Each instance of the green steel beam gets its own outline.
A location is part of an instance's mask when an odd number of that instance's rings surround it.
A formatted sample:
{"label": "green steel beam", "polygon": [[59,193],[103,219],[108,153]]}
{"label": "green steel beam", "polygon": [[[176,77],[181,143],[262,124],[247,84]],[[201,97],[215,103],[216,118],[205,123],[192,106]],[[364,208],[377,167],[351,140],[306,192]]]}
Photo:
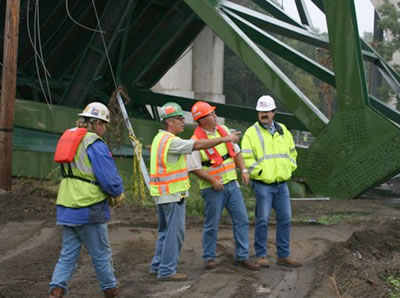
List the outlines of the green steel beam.
{"label": "green steel beam", "polygon": [[339,109],[349,109],[363,106],[369,102],[361,52],[360,39],[358,33],[357,22],[355,13],[354,2],[346,0],[330,1],[324,0],[324,6],[327,19],[329,37],[331,45],[331,52],[336,83],[336,88],[339,100]]}
{"label": "green steel beam", "polygon": [[[51,71],[52,76],[57,76],[64,71],[65,67],[72,62],[67,59],[60,59],[60,53],[68,52],[68,55],[80,57],[80,53],[78,47],[71,47],[71,44],[75,44],[75,36],[84,39],[90,34],[89,31],[84,31],[79,27],[73,24],[65,12],[65,3],[61,2],[64,8],[61,8],[63,15],[62,21],[58,20],[48,24],[52,33],[48,38],[42,34],[41,37],[46,39],[43,42],[43,46],[46,50],[45,60],[46,58],[46,65]],[[36,73],[35,67],[34,55],[32,55],[32,46],[29,40],[27,43],[27,54],[30,54],[29,59],[21,59],[22,64],[19,68],[28,73]],[[92,7],[83,1],[79,1],[72,7],[70,7],[70,13],[74,15],[75,18],[80,18],[86,15],[91,11]],[[44,25],[41,25],[41,30],[43,30]]]}
{"label": "green steel beam", "polygon": [[123,31],[121,40],[120,45],[118,62],[115,74],[116,74],[116,78],[117,84],[121,84],[122,83],[121,72],[122,74],[122,69],[127,50],[127,43],[129,35],[129,29],[133,21],[133,13],[131,12],[135,11],[136,5],[137,7],[137,2],[135,1],[131,7],[131,10],[126,17],[125,20],[124,28],[123,29],[121,28]]}
{"label": "green steel beam", "polygon": [[[132,87],[128,87],[128,91],[132,99],[132,103],[145,105],[146,104],[156,106],[160,106],[170,101],[178,103],[184,110],[190,112],[194,103],[201,99],[195,99],[187,98],[164,94],[156,93],[143,89],[139,89]],[[217,107],[217,115],[222,117],[250,122],[256,121],[257,115],[256,109],[228,104],[221,104],[214,102],[208,102],[212,105]],[[295,117],[291,114],[278,112],[276,114],[276,119],[285,123],[290,129],[307,130],[303,124]],[[127,110],[131,111],[131,106],[127,105]]]}
{"label": "green steel beam", "polygon": [[[17,85],[20,86],[28,85],[29,86],[36,86],[37,90],[41,90],[39,86],[39,81],[37,77],[31,78],[32,77],[22,76],[18,76],[17,81]],[[53,79],[49,78],[48,83],[51,89],[64,89],[68,86],[69,82],[64,80],[58,79]]]}
{"label": "green steel beam", "polygon": [[378,109],[384,110],[384,105],[376,100],[369,103],[365,82],[360,43],[355,15],[354,4],[352,0],[324,0],[324,7],[328,22],[328,31],[331,43],[331,48],[337,88],[339,110],[309,148],[302,162],[304,167],[302,171],[308,184],[313,192],[321,195],[339,198],[353,198],[378,183],[399,173],[400,169],[400,155],[398,151],[400,144],[399,126],[389,121],[379,113],[369,107],[370,104]]}
{"label": "green steel beam", "polygon": [[194,17],[191,22],[187,24],[186,28],[178,35],[174,35],[175,43],[170,45],[163,53],[161,57],[160,55],[159,61],[152,66],[142,78],[140,85],[146,88],[150,88],[156,84],[171,67],[177,63],[182,56],[188,49],[194,40],[204,27],[205,25],[202,21]]}
{"label": "green steel beam", "polygon": [[[229,1],[224,1],[221,6],[230,10],[253,24],[266,31],[278,34],[290,38],[318,47],[329,49],[329,40],[305,29],[300,28],[252,10]],[[363,47],[363,58],[367,61],[374,63],[379,60],[378,59],[376,52],[371,50],[367,44],[362,43]]]}
{"label": "green steel beam", "polygon": [[380,113],[385,117],[389,119],[398,125],[400,125],[400,113],[399,111],[394,109],[385,103],[383,102],[371,95],[369,95],[370,99],[370,103],[371,107]]}
{"label": "green steel beam", "polygon": [[184,0],[203,20],[232,50],[272,92],[277,99],[284,104],[286,108],[294,114],[313,135],[317,136],[325,126],[328,120],[300,90],[280,70],[237,26],[220,8],[214,6],[210,1],[204,0],[199,1],[193,0]]}
{"label": "green steel beam", "polygon": [[138,67],[139,71],[136,76],[135,82],[139,82],[143,77],[154,65],[154,64],[159,63],[161,57],[166,50],[171,48],[175,41],[177,36],[181,35],[184,29],[188,25],[194,21],[197,17],[193,14],[189,16],[184,20],[182,20],[181,27],[178,29],[168,26],[173,21],[169,20],[167,25],[168,29],[165,28],[163,29],[168,31],[166,33],[164,30],[162,35],[170,36],[165,41],[165,42],[148,61],[147,64],[142,67]]}
{"label": "green steel beam", "polygon": [[109,53],[112,47],[114,47],[117,39],[120,34],[119,29],[131,12],[131,10],[135,5],[135,1],[129,1],[128,3],[120,2],[113,2],[109,1],[100,18],[100,22],[103,31],[107,32],[109,34],[104,34],[104,38],[106,45],[103,44],[101,33],[94,32],[84,53],[82,54],[79,67],[77,67],[69,86],[65,91],[62,100],[63,104],[79,107],[84,105],[85,101],[87,101],[87,96],[94,80],[101,76],[100,74],[104,67],[108,70],[107,58],[104,46],[106,46]]}
{"label": "green steel beam", "polygon": [[288,24],[284,22],[250,9],[229,1],[225,1],[222,3],[222,7],[231,11],[239,15],[243,18],[257,26],[269,32],[275,33],[284,36],[307,43],[314,46],[324,48],[329,48],[329,42],[328,40],[313,33],[305,29],[292,25]]}
{"label": "green steel beam", "polygon": [[[124,81],[137,83],[148,69],[158,60],[164,50],[175,40],[171,37],[181,32],[187,24],[191,22],[194,16],[195,15],[186,15],[175,9],[181,6],[180,1],[176,1],[173,6],[169,7],[168,11],[164,14],[162,18],[156,21],[151,31],[147,34],[146,38],[141,41],[141,43],[131,55],[137,57],[139,52],[141,55],[141,59],[135,59],[134,65],[130,64],[130,69],[128,72],[124,71]],[[154,46],[150,46],[151,43]],[[125,65],[124,69],[126,69]]]}
{"label": "green steel beam", "polygon": [[[40,8],[40,32],[42,39],[44,36],[48,40],[55,37],[52,35],[56,33],[55,27],[58,29],[65,21],[67,17],[64,12],[61,12],[61,7],[65,7],[64,1],[54,1],[51,5],[47,3]],[[29,39],[27,30],[30,28],[30,32],[33,38],[34,28],[34,23],[33,25],[34,18],[33,9],[31,9],[27,7],[21,7],[21,12],[26,12],[26,19],[20,21],[20,27],[19,40],[20,48],[18,54],[18,63],[21,65],[25,65],[27,59],[32,58],[32,45]],[[29,3],[34,6],[36,3],[34,0]],[[42,43],[42,47],[45,47],[46,40]],[[26,23],[28,19],[28,12],[30,23],[28,24]],[[2,19],[0,24],[5,24]],[[23,17],[23,13],[21,13],[21,18]],[[51,38],[47,38],[48,35]]]}
{"label": "green steel beam", "polygon": [[239,27],[245,33],[254,41],[265,48],[278,55],[319,79],[334,87],[335,83],[334,73],[301,53],[282,42],[273,36],[263,31],[230,11],[226,11],[232,18],[232,19]]}
{"label": "green steel beam", "polygon": [[267,0],[251,0],[254,2],[266,11],[278,19],[282,21],[298,27],[303,27],[303,26],[286,14],[281,8],[271,1]]}
{"label": "green steel beam", "polygon": [[395,92],[397,96],[400,96],[400,85],[395,76],[393,76],[389,69],[388,69],[386,64],[381,61],[379,61],[377,65],[379,71],[389,85]]}
{"label": "green steel beam", "polygon": [[315,5],[315,6],[319,8],[321,12],[325,13],[324,8],[323,0],[311,0]]}
{"label": "green steel beam", "polygon": [[304,0],[295,0],[296,5],[300,18],[301,21],[303,25],[312,26],[312,22],[310,17],[305,3]]}

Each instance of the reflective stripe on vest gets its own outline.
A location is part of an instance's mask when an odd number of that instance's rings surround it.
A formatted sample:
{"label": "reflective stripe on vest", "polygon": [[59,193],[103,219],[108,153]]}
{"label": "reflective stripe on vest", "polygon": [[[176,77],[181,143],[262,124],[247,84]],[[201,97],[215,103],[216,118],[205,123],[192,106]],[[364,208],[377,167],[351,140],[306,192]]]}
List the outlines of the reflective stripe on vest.
{"label": "reflective stripe on vest", "polygon": [[[257,161],[251,165],[250,164],[249,170],[250,172],[262,162],[265,160],[283,158],[288,159],[295,165],[297,165],[296,161],[287,154],[266,154],[265,150],[265,146],[264,139],[261,132],[259,125],[255,124],[253,125],[255,129],[260,143],[263,151],[263,155],[261,158],[257,159]],[[246,149],[247,150],[242,150],[242,153],[252,153],[252,150]],[[294,148],[290,148],[291,152],[295,151],[295,149]]]}
{"label": "reflective stripe on vest", "polygon": [[157,135],[153,141],[152,148],[151,150],[156,150],[156,152],[151,154],[150,192],[152,196],[157,196],[166,195],[177,192],[189,190],[189,178],[186,165],[186,161],[184,155],[180,157],[176,164],[170,165],[167,162],[167,157],[169,145],[172,140],[175,136],[166,132],[161,136]]}
{"label": "reflective stripe on vest", "polygon": [[[208,173],[212,177],[219,180],[224,184],[229,183],[229,182],[237,179],[236,166],[234,159],[231,156],[223,161],[223,163],[217,166],[212,166],[202,165],[202,169]],[[213,148],[215,150],[222,156],[229,154],[229,151],[225,143],[223,143],[218,145]],[[199,182],[200,189],[204,189],[207,188],[212,187],[211,183],[204,179],[200,179]],[[200,150],[202,162],[210,160],[205,150]],[[207,136],[208,139],[212,139],[217,138],[221,135],[218,130],[217,133],[213,135],[209,134]],[[229,131],[227,127],[223,126],[224,131]]]}
{"label": "reflective stripe on vest", "polygon": [[[69,178],[64,178],[61,183],[57,198],[57,204],[67,207],[76,208],[89,206],[105,200],[107,196],[98,185],[88,183],[77,179]],[[99,136],[91,132],[87,132],[78,148],[74,160],[70,163],[73,174],[80,177],[90,180],[96,180],[92,167],[92,165],[87,154],[87,148],[98,139],[102,140]]]}
{"label": "reflective stripe on vest", "polygon": [[95,178],[93,170],[91,166],[87,164],[86,160],[87,156],[86,149],[87,147],[98,139],[100,139],[100,137],[95,134],[89,133],[83,138],[82,143],[84,150],[79,150],[81,148],[78,148],[78,154],[77,159],[76,157],[72,163],[71,161],[71,166],[72,168],[76,167],[79,171],[87,175],[93,176],[93,177],[95,181]]}
{"label": "reflective stripe on vest", "polygon": [[206,171],[209,175],[214,176],[221,176],[229,172],[237,170],[236,169],[235,161],[231,160],[230,161],[219,166],[210,168],[207,168]]}

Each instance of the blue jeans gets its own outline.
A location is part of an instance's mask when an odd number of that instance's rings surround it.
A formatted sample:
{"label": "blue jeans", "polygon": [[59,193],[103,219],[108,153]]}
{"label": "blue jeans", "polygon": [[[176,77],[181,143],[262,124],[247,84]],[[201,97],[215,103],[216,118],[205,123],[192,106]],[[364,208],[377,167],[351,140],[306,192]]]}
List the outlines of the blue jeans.
{"label": "blue jeans", "polygon": [[49,285],[50,289],[57,287],[67,289],[68,283],[77,267],[77,261],[79,257],[82,244],[84,244],[87,249],[92,261],[102,291],[117,287],[117,281],[114,275],[114,271],[112,263],[112,253],[110,244],[109,244],[107,223],[103,223],[99,224],[86,224],[74,227],[70,226],[63,226],[63,231],[62,248],[61,253],[53,273],[52,279]]}
{"label": "blue jeans", "polygon": [[175,274],[178,264],[180,251],[184,240],[185,228],[185,215],[186,207],[185,202],[180,204],[181,203],[173,202],[175,203],[157,204],[158,214],[158,238],[156,244],[155,253],[151,263],[150,270],[152,272],[158,272],[158,278],[164,278]]}
{"label": "blue jeans", "polygon": [[245,205],[241,191],[236,180],[234,180],[224,185],[224,189],[221,191],[216,191],[212,188],[207,188],[202,190],[201,193],[205,203],[205,221],[203,227],[203,260],[216,259],[216,248],[219,223],[224,208],[225,206],[232,219],[234,240],[235,240],[235,260],[244,260],[249,258],[248,248],[249,250],[248,233],[249,223]]}
{"label": "blue jeans", "polygon": [[275,185],[267,185],[253,180],[252,186],[255,194],[256,202],[255,243],[254,241],[256,256],[258,257],[267,256],[268,223],[271,209],[272,207],[276,213],[276,236],[277,252],[278,258],[285,258],[290,256],[290,240],[291,218],[291,209],[290,196],[287,183],[283,183]]}

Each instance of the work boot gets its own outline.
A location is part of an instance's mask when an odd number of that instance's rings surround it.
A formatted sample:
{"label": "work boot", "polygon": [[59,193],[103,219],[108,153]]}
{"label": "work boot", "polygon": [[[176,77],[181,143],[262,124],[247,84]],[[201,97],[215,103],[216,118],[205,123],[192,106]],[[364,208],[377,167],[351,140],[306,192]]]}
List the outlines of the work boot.
{"label": "work boot", "polygon": [[158,280],[161,281],[185,281],[187,279],[187,275],[182,273],[175,273],[175,274],[170,276],[164,277],[158,277]]}
{"label": "work boot", "polygon": [[50,293],[49,298],[62,298],[64,295],[64,289],[59,287],[55,287],[51,289]]}
{"label": "work boot", "polygon": [[277,265],[285,266],[290,267],[298,267],[302,266],[302,263],[290,257],[285,257],[287,258],[278,258],[277,261]]}
{"label": "work boot", "polygon": [[262,256],[262,257],[257,258],[257,264],[258,264],[262,267],[269,267],[269,262],[266,256]]}
{"label": "work boot", "polygon": [[259,264],[254,263],[252,262],[248,259],[245,260],[236,260],[234,261],[234,265],[243,267],[244,268],[248,270],[257,271],[261,270]]}
{"label": "work boot", "polygon": [[112,289],[108,289],[104,291],[104,294],[105,298],[117,298],[119,297],[119,293],[118,288],[110,288]]}
{"label": "work boot", "polygon": [[215,260],[213,259],[208,259],[210,260],[206,260],[204,264],[204,268],[207,270],[210,270],[216,268],[217,265]]}

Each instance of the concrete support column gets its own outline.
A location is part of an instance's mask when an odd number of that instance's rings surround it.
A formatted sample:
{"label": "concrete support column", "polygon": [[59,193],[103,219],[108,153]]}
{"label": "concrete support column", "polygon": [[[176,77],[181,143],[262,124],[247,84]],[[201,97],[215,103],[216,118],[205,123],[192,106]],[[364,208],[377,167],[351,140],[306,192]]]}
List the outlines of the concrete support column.
{"label": "concrete support column", "polygon": [[[225,96],[223,93],[224,47],[223,41],[217,37],[213,31],[206,26],[193,43],[193,89],[195,93],[195,98],[220,103],[225,103]],[[223,118],[221,118],[219,122],[223,122]]]}
{"label": "concrete support column", "polygon": [[[171,68],[169,70],[155,86],[153,86],[152,91],[159,93],[161,93],[189,98],[195,98],[195,93],[192,86],[192,51],[190,46],[183,54],[179,59],[177,63]],[[185,118],[192,119],[191,114],[185,112]]]}
{"label": "concrete support column", "polygon": [[[224,56],[224,44],[207,26],[199,35],[194,42],[192,47],[189,47],[180,59],[164,76],[152,89],[154,92],[204,100],[221,103],[225,103],[225,97],[223,93],[223,78]],[[193,119],[190,113],[185,112],[186,123],[192,123]],[[221,118],[219,123],[223,123],[225,119]]]}

